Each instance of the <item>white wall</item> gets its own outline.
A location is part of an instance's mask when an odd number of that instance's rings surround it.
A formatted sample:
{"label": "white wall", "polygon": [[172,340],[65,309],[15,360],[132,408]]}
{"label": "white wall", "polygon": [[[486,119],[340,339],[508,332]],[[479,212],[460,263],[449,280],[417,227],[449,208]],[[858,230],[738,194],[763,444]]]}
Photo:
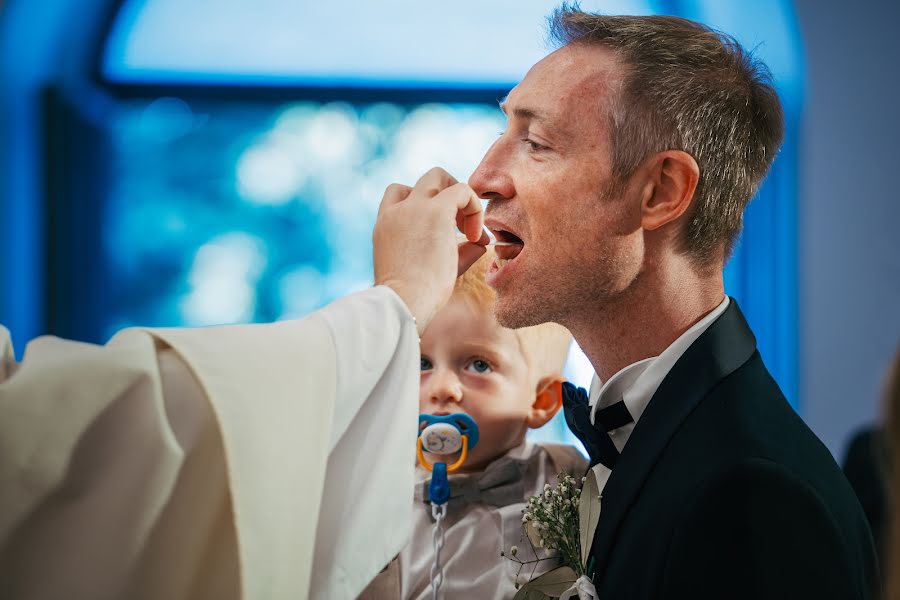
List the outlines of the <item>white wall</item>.
{"label": "white wall", "polygon": [[801,133],[799,220],[800,414],[838,457],[842,457],[848,437],[861,425],[878,418],[882,379],[891,356],[900,343],[900,151],[900,37],[897,33],[900,5],[897,0],[862,0],[855,2],[828,0],[794,0],[807,51],[808,75],[804,127]]}

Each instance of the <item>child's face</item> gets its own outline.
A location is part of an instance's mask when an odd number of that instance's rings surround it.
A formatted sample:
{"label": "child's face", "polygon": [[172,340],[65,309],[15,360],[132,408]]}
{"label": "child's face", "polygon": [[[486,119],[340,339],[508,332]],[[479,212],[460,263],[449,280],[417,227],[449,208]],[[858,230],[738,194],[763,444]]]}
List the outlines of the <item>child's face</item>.
{"label": "child's face", "polygon": [[[421,340],[420,412],[440,415],[462,412],[473,418],[478,426],[480,436],[477,446],[470,453],[462,470],[470,470],[482,467],[522,441],[536,393],[515,332],[500,326],[489,311],[473,309],[464,299],[454,296],[429,324]],[[444,459],[448,462],[455,461],[459,454]]]}

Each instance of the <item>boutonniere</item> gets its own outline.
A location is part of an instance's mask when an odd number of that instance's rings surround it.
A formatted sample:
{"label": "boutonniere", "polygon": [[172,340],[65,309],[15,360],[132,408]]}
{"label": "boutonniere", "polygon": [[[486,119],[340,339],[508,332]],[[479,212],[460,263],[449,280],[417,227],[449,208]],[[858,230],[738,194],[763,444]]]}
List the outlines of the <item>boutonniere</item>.
{"label": "boutonniere", "polygon": [[568,475],[560,474],[557,486],[546,485],[542,494],[530,498],[523,512],[523,525],[528,540],[534,549],[543,549],[545,557],[530,561],[523,561],[517,558],[518,551],[514,546],[506,557],[520,564],[519,575],[528,565],[533,565],[532,578],[538,563],[555,558],[559,560],[560,565],[520,586],[513,600],[544,600],[549,598],[595,600],[597,593],[590,579],[586,576],[588,556],[598,521],[600,509],[600,498],[598,486],[593,472],[589,471],[580,488],[576,480]]}

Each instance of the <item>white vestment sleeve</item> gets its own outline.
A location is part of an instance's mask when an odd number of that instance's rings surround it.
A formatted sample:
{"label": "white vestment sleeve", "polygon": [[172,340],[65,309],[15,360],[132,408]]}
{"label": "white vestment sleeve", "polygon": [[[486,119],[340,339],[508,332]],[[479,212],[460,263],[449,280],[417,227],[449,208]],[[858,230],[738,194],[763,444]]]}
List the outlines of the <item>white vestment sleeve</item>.
{"label": "white vestment sleeve", "polygon": [[[152,338],[142,334],[114,346],[101,347],[43,336],[29,343],[22,365],[5,369],[0,382],[0,597],[21,599],[90,598],[150,598],[153,590],[141,584],[142,575],[152,573],[163,551],[168,557],[165,585],[191,585],[190,574],[185,578],[185,564],[205,565],[217,558],[216,542],[227,539],[232,527],[218,433],[204,396],[181,363],[172,356],[158,356]],[[182,530],[178,544],[166,548],[160,535],[172,531],[172,498],[187,499],[195,518]],[[164,397],[160,371],[172,371],[172,385],[185,390],[187,402],[171,404]],[[182,472],[197,473],[197,457],[204,460],[206,478],[186,487],[181,478]],[[192,596],[212,599],[216,584],[237,579],[224,573]],[[222,501],[215,504],[185,493],[200,488]],[[172,410],[179,410],[184,422],[173,428],[169,417]],[[8,342],[8,332],[1,330],[0,347]],[[189,588],[181,587],[183,594],[169,597],[188,597]]]}
{"label": "white vestment sleeve", "polygon": [[31,598],[353,598],[403,544],[409,519],[418,363],[418,346],[414,322],[400,300],[387,288],[375,288],[338,302],[302,320],[265,325],[163,330],[125,330],[104,347],[40,337],[28,345],[22,365],[12,363],[6,331],[0,332],[0,597]]}
{"label": "white vestment sleeve", "polygon": [[404,304],[389,287],[377,287],[367,295],[337,301],[321,312],[333,335],[337,356],[337,402],[325,485],[319,519],[311,593],[314,599],[353,599],[398,554],[407,541],[412,522],[416,429],[419,377],[419,345],[415,323]]}

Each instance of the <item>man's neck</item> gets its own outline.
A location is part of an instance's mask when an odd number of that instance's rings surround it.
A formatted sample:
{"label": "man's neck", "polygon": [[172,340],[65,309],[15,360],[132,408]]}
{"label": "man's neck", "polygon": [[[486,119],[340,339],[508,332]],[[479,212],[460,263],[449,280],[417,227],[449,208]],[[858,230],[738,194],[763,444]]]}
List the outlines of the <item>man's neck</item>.
{"label": "man's neck", "polygon": [[724,285],[720,274],[703,276],[692,272],[664,280],[649,278],[636,282],[632,288],[585,311],[569,328],[602,381],[606,381],[617,372],[631,364],[660,354],[680,336],[718,306],[724,298]]}

